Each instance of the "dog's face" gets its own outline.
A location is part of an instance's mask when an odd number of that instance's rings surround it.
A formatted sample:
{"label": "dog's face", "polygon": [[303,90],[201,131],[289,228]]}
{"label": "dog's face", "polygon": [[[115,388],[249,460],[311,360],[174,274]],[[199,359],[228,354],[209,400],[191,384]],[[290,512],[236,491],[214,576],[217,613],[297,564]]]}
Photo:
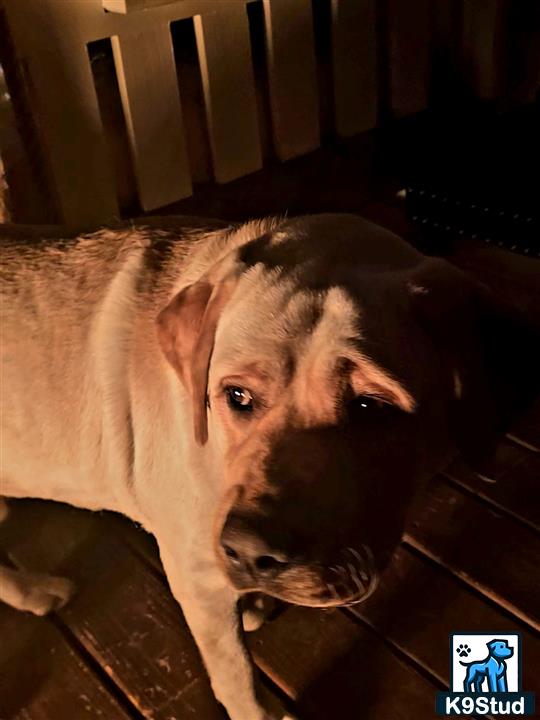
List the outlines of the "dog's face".
{"label": "dog's face", "polygon": [[491,655],[497,659],[507,659],[513,656],[513,648],[509,647],[506,640],[494,640],[487,644]]}
{"label": "dog's face", "polygon": [[259,264],[245,274],[218,327],[209,375],[209,432],[220,437],[223,450],[224,496],[217,523],[219,555],[233,583],[242,590],[258,589],[294,602],[313,605],[336,604],[366,596],[375,586],[377,569],[386,562],[401,533],[404,513],[417,466],[417,432],[416,401],[410,389],[387,369],[363,352],[360,303],[341,285],[312,290]]}
{"label": "dog's face", "polygon": [[[282,223],[278,229],[235,250],[220,278],[190,287],[161,314],[160,329],[163,348],[192,395],[196,438],[203,444],[209,433],[222,458],[222,499],[216,515],[216,553],[229,579],[239,591],[259,590],[294,603],[316,606],[343,605],[367,598],[401,537],[407,509],[421,476],[435,469],[451,445],[451,408],[462,400],[468,378],[457,348],[444,352],[426,327],[426,313],[416,306],[432,302],[423,278],[425,259],[397,237],[354,216],[316,216]],[[468,347],[466,351],[475,361],[476,349]],[[173,327],[180,316],[180,330]]]}

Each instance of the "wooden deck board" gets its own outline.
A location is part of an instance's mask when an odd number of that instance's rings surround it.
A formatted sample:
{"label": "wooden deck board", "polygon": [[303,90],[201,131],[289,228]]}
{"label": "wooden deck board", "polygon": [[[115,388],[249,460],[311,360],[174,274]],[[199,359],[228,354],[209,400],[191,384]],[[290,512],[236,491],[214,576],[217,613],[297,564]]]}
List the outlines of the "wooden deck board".
{"label": "wooden deck board", "polygon": [[421,511],[417,515],[409,532],[408,539],[418,549],[450,569],[478,590],[533,627],[540,629],[537,574],[540,561],[540,538],[537,533],[491,508],[486,504],[467,494],[461,492],[439,475],[431,484]]}
{"label": "wooden deck board", "polygon": [[[365,628],[355,624],[340,610],[320,610],[291,607],[274,622],[264,627],[250,640],[250,647],[258,662],[272,679],[291,697],[295,699],[303,717],[323,720],[332,717],[346,717],[343,712],[354,707],[362,708],[362,718],[405,718],[404,710],[414,704],[416,718],[432,718],[434,686],[391,652],[382,640]],[[394,689],[388,694],[388,686]]]}
{"label": "wooden deck board", "polygon": [[516,438],[529,445],[532,450],[540,453],[540,399],[538,399],[529,412],[517,421],[510,431]]}
{"label": "wooden deck board", "polygon": [[447,685],[449,681],[448,652],[449,636],[451,632],[467,631],[476,632],[521,632],[523,640],[523,686],[532,691],[540,692],[540,677],[537,670],[540,665],[540,642],[534,633],[493,604],[471,590],[467,585],[407,548],[402,546],[397,553],[389,572],[384,575],[378,589],[366,602],[349,611],[368,623],[442,683]]}
{"label": "wooden deck board", "polygon": [[490,468],[481,477],[469,469],[461,459],[457,459],[446,469],[444,474],[504,510],[536,529],[540,529],[540,453],[531,452],[509,440],[503,440],[499,445],[496,456]]}
{"label": "wooden deck board", "polygon": [[69,645],[57,628],[48,620],[17,612],[0,604],[0,717],[4,720],[92,720],[126,720],[130,717],[109,693],[79,655]]}

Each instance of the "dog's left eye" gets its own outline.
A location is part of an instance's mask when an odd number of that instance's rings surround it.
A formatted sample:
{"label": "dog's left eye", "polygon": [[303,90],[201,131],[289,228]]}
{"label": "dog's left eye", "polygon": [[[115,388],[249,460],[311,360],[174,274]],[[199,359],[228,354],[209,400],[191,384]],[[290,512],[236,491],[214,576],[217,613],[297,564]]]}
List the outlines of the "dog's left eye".
{"label": "dog's left eye", "polygon": [[246,389],[235,386],[229,386],[225,388],[228,405],[234,410],[238,412],[251,412],[253,409],[253,398],[250,392]]}
{"label": "dog's left eye", "polygon": [[377,409],[382,407],[385,403],[385,401],[375,396],[364,395],[366,396],[357,396],[354,401],[356,407],[367,410],[370,409]]}

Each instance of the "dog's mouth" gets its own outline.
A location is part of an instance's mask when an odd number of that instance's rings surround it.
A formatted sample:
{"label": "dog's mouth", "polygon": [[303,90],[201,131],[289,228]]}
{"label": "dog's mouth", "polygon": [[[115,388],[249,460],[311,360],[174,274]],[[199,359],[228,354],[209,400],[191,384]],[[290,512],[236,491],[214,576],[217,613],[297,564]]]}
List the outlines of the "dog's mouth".
{"label": "dog's mouth", "polygon": [[248,579],[244,574],[241,578],[230,572],[226,573],[232,585],[243,594],[250,592],[261,592],[292,604],[318,608],[347,607],[359,604],[367,600],[374,593],[379,581],[379,574],[376,568],[371,550],[366,546],[362,546],[358,549],[348,547],[341,550],[333,564],[325,565],[318,563],[288,563],[273,577],[262,578],[255,575]]}
{"label": "dog's mouth", "polygon": [[264,592],[289,603],[302,606],[316,608],[351,607],[363,603],[372,595],[378,585],[379,577],[377,574],[373,574],[366,589],[352,594],[342,594],[336,589],[335,585],[323,587],[320,591],[306,594],[300,590],[293,588],[275,591],[261,590]]}
{"label": "dog's mouth", "polygon": [[372,552],[368,546],[362,545],[358,550],[351,547],[344,548],[339,554],[338,561],[324,570],[322,574],[322,578],[324,583],[322,591],[323,597],[321,606],[327,607],[338,606],[351,606],[365,601],[374,591],[378,584],[378,576]]}

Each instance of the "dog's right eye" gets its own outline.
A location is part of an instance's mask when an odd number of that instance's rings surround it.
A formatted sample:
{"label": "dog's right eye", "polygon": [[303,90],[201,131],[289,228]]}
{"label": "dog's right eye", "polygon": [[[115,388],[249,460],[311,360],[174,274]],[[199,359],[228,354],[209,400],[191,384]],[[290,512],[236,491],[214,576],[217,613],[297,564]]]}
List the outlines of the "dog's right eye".
{"label": "dog's right eye", "polygon": [[253,398],[249,390],[236,386],[229,386],[225,388],[225,392],[229,406],[234,410],[238,412],[253,412]]}

